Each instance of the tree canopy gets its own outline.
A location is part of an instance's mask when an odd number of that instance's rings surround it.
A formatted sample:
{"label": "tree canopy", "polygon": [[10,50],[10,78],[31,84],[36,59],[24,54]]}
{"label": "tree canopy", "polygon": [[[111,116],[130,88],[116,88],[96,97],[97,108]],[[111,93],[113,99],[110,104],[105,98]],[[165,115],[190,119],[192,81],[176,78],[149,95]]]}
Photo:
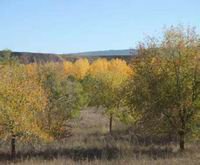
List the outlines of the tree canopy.
{"label": "tree canopy", "polygon": [[141,119],[144,123],[148,123],[147,127],[150,128],[150,122],[153,122],[152,126],[153,130],[162,132],[164,131],[168,132],[172,130],[179,135],[180,145],[180,149],[184,150],[184,144],[185,136],[196,132],[199,128],[199,120],[198,120],[200,113],[200,46],[199,36],[195,33],[194,29],[184,29],[181,27],[172,27],[164,33],[164,37],[161,41],[152,39],[145,43],[140,44],[139,47],[137,59],[133,62],[132,66],[134,69],[134,75],[128,84],[127,91],[127,102],[133,113],[137,112],[141,114]]}

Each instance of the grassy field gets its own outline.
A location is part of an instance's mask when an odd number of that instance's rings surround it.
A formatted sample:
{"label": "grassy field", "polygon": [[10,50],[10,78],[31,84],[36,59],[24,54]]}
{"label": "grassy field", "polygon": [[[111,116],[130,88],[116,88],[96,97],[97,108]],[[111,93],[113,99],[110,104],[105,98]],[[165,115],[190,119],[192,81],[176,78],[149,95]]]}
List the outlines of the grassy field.
{"label": "grassy field", "polygon": [[169,165],[178,164],[188,165],[193,164],[200,164],[200,144],[196,143],[187,143],[185,152],[179,152],[177,144],[173,143],[152,142],[151,140],[141,139],[136,138],[131,132],[127,131],[127,126],[126,126],[119,122],[114,122],[114,130],[112,136],[108,134],[108,120],[101,112],[91,108],[91,109],[82,111],[80,118],[71,122],[72,135],[63,140],[48,144],[17,144],[18,154],[15,162],[9,161],[9,144],[1,144],[1,154],[0,158],[1,160],[0,164],[8,164],[31,165],[42,164],[49,165],[68,164],[73,165],[77,164],[88,165],[99,165],[103,164],[110,165],[148,164],[156,165],[161,164]]}

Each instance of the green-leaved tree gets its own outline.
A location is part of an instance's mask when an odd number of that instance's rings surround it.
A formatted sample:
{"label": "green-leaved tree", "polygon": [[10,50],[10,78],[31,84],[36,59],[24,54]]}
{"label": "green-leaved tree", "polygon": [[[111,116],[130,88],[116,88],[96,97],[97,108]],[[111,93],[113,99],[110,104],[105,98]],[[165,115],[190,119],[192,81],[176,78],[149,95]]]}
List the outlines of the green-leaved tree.
{"label": "green-leaved tree", "polygon": [[134,74],[128,84],[127,88],[126,99],[129,106],[133,113],[138,112],[146,126],[152,126],[151,128],[158,133],[165,132],[175,132],[179,137],[180,150],[184,150],[185,146],[185,137],[196,134],[200,127],[199,125],[200,109],[200,42],[199,37],[194,30],[190,28],[186,29],[179,27],[172,27],[164,33],[164,37],[161,41],[152,39],[145,43],[140,44],[137,57],[135,59],[132,65],[134,70]]}

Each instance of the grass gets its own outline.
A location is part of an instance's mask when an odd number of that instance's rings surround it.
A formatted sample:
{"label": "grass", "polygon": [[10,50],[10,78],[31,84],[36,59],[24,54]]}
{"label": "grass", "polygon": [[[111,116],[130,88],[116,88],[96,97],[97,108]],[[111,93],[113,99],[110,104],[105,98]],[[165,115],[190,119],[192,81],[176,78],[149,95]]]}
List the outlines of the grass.
{"label": "grass", "polygon": [[17,144],[18,153],[15,162],[9,160],[8,148],[1,146],[0,157],[0,164],[37,165],[35,164],[48,165],[66,164],[73,165],[77,164],[84,165],[99,165],[103,164],[110,165],[149,164],[163,164],[167,165],[180,164],[186,165],[195,164],[200,164],[200,144],[196,143],[191,143],[186,145],[186,152],[179,152],[177,144],[168,142],[156,141],[152,142],[152,140],[143,139],[139,139],[132,135],[131,132],[127,132],[127,126],[126,126],[119,122],[114,122],[114,131],[112,137],[108,132],[108,119],[104,116],[100,110],[92,109],[82,111],[80,118],[71,122],[72,132],[72,136],[59,141],[47,144],[33,143],[35,144]]}

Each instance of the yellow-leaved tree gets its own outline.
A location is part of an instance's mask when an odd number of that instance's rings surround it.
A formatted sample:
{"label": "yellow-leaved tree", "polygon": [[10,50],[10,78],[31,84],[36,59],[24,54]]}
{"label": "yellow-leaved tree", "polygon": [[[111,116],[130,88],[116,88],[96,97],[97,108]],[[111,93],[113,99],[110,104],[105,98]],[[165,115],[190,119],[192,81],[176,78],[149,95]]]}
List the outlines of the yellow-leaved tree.
{"label": "yellow-leaved tree", "polygon": [[34,77],[29,75],[27,68],[23,65],[6,65],[0,68],[0,74],[1,79],[0,84],[0,136],[5,140],[11,140],[11,155],[13,159],[16,153],[15,148],[15,142],[17,138],[22,139],[20,140],[26,139],[30,137],[36,137],[45,139],[49,139],[49,136],[40,129],[40,127],[37,116],[40,112],[44,110],[46,105],[47,101],[45,93],[40,84]]}
{"label": "yellow-leaved tree", "polygon": [[69,61],[65,61],[63,62],[64,72],[66,76],[73,75],[73,66],[74,66],[72,62]]}
{"label": "yellow-leaved tree", "polygon": [[75,62],[73,65],[74,65],[73,68],[73,73],[75,77],[79,79],[83,79],[87,74],[90,67],[90,65],[88,59],[84,58],[85,59],[80,58],[82,59],[79,59],[76,61]]}

